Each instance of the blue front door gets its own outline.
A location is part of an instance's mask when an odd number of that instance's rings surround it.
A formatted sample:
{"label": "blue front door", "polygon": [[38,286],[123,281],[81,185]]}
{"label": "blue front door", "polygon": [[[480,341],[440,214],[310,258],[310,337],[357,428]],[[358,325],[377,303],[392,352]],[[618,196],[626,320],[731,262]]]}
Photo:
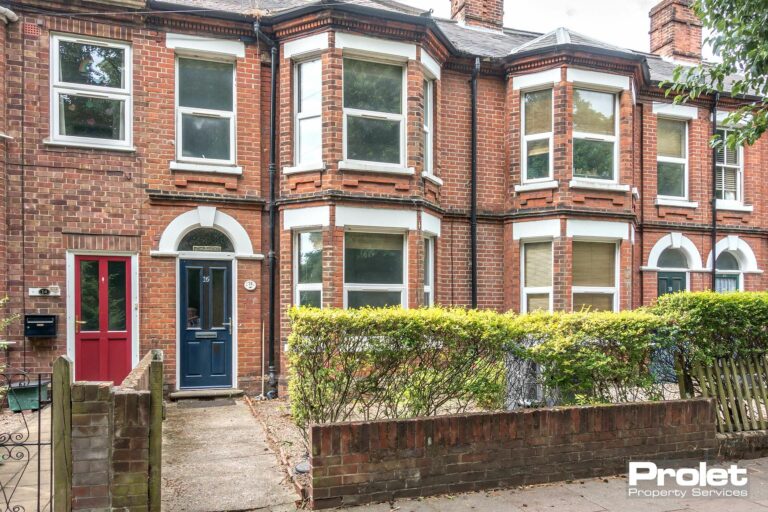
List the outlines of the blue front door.
{"label": "blue front door", "polygon": [[232,387],[232,261],[183,260],[180,263],[180,295],[179,300],[181,329],[180,344],[180,388]]}

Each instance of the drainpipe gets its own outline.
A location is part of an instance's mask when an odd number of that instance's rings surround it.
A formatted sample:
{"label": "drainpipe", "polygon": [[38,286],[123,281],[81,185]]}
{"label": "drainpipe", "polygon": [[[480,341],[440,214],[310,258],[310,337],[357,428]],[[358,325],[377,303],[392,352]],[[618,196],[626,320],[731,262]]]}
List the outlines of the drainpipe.
{"label": "drainpipe", "polygon": [[477,149],[478,145],[477,94],[477,83],[481,65],[480,58],[476,58],[471,77],[471,202],[470,225],[471,261],[471,308],[477,308],[478,277],[477,268],[478,263],[477,250]]}
{"label": "drainpipe", "polygon": [[[711,240],[712,251],[711,287],[714,292],[716,289],[716,252],[715,250],[717,242],[717,152],[717,148],[712,148],[712,199],[711,203],[712,213]],[[712,117],[712,134],[716,136],[718,125],[717,118],[717,114],[719,99],[719,92],[715,92],[714,100],[711,113]]]}
{"label": "drainpipe", "polygon": [[258,19],[253,25],[254,31],[258,39],[265,42],[271,49],[270,122],[269,159],[269,199],[268,203],[269,221],[269,240],[268,261],[269,285],[268,353],[268,389],[266,396],[271,399],[278,397],[278,386],[276,370],[275,352],[276,342],[275,337],[277,312],[276,311],[277,265],[276,248],[276,225],[277,221],[276,202],[276,99],[278,55],[278,49],[275,42],[261,31],[260,23]]}

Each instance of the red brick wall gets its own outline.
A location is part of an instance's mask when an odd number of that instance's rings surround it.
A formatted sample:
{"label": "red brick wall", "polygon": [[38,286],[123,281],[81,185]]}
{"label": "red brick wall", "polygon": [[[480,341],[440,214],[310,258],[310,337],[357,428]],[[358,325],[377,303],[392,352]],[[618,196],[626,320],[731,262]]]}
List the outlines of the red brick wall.
{"label": "red brick wall", "polygon": [[651,39],[651,52],[668,57],[697,63],[701,61],[702,55],[702,24],[693,11],[691,0],[662,0],[650,11],[651,27],[650,33]]}
{"label": "red brick wall", "polygon": [[706,399],[689,400],[483,413],[412,419],[315,425],[311,427],[312,465],[311,506],[316,509],[373,502],[385,502],[404,497],[415,497],[610,475],[624,473],[629,460],[705,460],[715,456],[717,447],[714,402]]}

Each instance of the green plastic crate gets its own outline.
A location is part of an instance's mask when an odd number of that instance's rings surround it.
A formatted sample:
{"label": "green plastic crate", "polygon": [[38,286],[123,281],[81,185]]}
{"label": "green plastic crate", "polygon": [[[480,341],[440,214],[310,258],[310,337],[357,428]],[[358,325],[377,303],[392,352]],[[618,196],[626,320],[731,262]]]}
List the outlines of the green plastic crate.
{"label": "green plastic crate", "polygon": [[44,401],[48,401],[48,387],[49,381],[43,381],[39,382],[35,381],[31,382],[13,383],[7,391],[8,403],[10,409],[14,412],[20,412],[26,410],[36,410],[40,409],[40,400]]}

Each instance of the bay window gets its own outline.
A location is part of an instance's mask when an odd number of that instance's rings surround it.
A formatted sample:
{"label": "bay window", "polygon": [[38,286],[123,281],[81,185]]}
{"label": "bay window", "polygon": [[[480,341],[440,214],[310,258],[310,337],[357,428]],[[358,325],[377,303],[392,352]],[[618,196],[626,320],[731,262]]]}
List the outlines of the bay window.
{"label": "bay window", "polygon": [[573,311],[579,311],[586,308],[592,311],[613,311],[617,309],[616,262],[617,244],[612,242],[595,242],[573,241]]}
{"label": "bay window", "polygon": [[435,239],[431,237],[424,238],[424,260],[423,264],[424,270],[424,306],[432,306],[434,303],[434,278],[435,274],[434,265],[434,257]]}
{"label": "bay window", "polygon": [[552,88],[538,91],[525,92],[523,100],[523,135],[523,182],[551,179],[552,175],[552,101]]}
{"label": "bay window", "polygon": [[295,235],[295,294],[294,303],[299,306],[322,307],[322,279],[323,247],[322,232],[318,231],[311,232],[300,232]]}
{"label": "bay window", "polygon": [[347,232],[345,236],[344,257],[344,305],[348,308],[397,306],[406,304],[405,255],[405,238],[404,234],[361,232]]}
{"label": "bay window", "polygon": [[660,197],[679,199],[687,199],[687,123],[683,121],[659,118],[657,125],[657,192]]}
{"label": "bay window", "polygon": [[552,241],[544,242],[529,242],[523,244],[523,293],[522,312],[547,311],[552,311],[552,274],[553,264]]}
{"label": "bay window", "polygon": [[235,66],[233,62],[226,62],[183,57],[177,57],[177,120],[176,124],[177,136],[177,160],[200,164],[223,165],[232,165],[235,161]]}
{"label": "bay window", "polygon": [[343,76],[345,153],[345,160],[402,167],[404,163],[405,122],[403,93],[404,89],[404,69],[402,65],[360,60],[346,57],[343,62],[344,68]]}
{"label": "bay window", "polygon": [[424,111],[424,121],[423,125],[424,143],[424,172],[428,174],[433,174],[434,138],[434,80],[423,80]]}
{"label": "bay window", "polygon": [[52,79],[51,124],[51,141],[73,145],[115,148],[128,148],[131,144],[132,101],[131,94],[131,48],[127,44],[88,38],[54,35],[51,42],[51,75]]}
{"label": "bay window", "polygon": [[720,200],[735,202],[742,202],[742,167],[741,148],[731,149],[724,144],[730,131],[725,129],[719,129],[717,134],[723,143],[716,152],[716,198]]}
{"label": "bay window", "polygon": [[321,118],[322,98],[322,76],[321,59],[297,63],[295,77],[296,90],[295,149],[295,165],[299,166],[303,165],[322,164],[322,122]]}
{"label": "bay window", "polygon": [[617,181],[617,147],[616,94],[580,89],[574,89],[573,96],[573,177],[611,181]]}

